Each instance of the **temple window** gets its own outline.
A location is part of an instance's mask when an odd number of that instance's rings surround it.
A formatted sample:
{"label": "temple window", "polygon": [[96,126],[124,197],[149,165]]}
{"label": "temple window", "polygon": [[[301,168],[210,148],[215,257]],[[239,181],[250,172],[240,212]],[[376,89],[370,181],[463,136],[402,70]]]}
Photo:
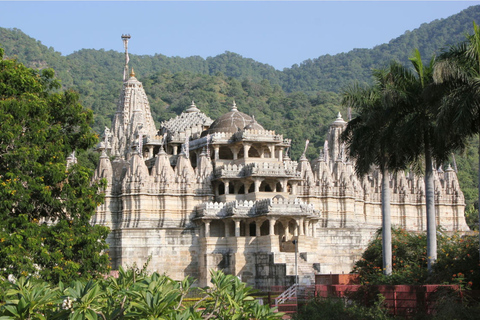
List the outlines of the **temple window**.
{"label": "temple window", "polygon": [[248,152],[248,156],[251,157],[255,157],[259,158],[260,156],[260,155],[258,151],[255,147],[251,146]]}
{"label": "temple window", "polygon": [[276,185],[276,192],[283,192],[283,190],[282,186],[280,182],[279,181]]}
{"label": "temple window", "polygon": [[253,222],[249,224],[249,233],[250,231],[249,235],[252,236],[256,236],[256,224],[257,223]]}
{"label": "temple window", "polygon": [[225,227],[223,222],[219,220],[212,220],[210,224],[210,237],[224,237],[225,235]]}
{"label": "temple window", "polygon": [[282,237],[285,235],[285,229],[283,223],[277,220],[274,226],[274,231],[275,235],[278,235]]}
{"label": "temple window", "polygon": [[238,191],[238,194],[245,194],[245,186],[243,185],[241,185]]}
{"label": "temple window", "polygon": [[225,186],[223,182],[220,182],[218,186],[218,194],[221,195],[225,194]]}
{"label": "temple window", "polygon": [[245,149],[241,148],[240,149],[237,156],[238,159],[244,158],[244,150]]}
{"label": "temple window", "polygon": [[260,233],[261,236],[268,235],[269,235],[269,221],[267,220],[265,220],[261,225],[260,230],[261,235]]}
{"label": "temple window", "polygon": [[270,186],[267,182],[263,181],[260,186],[260,192],[273,192],[273,191]]}
{"label": "temple window", "polygon": [[235,194],[235,192],[234,187],[235,189],[234,183],[230,183],[229,186],[229,194]]}
{"label": "temple window", "polygon": [[233,160],[233,153],[230,148],[226,146],[221,146],[219,150],[219,159]]}

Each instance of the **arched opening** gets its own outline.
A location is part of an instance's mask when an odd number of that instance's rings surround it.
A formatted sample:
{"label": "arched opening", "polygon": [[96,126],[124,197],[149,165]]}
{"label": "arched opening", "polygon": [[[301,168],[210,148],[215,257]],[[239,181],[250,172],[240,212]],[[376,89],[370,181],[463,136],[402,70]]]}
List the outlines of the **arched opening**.
{"label": "arched opening", "polygon": [[245,194],[245,188],[243,184],[242,184],[239,189],[238,192],[238,194]]}
{"label": "arched opening", "polygon": [[289,182],[287,185],[287,192],[290,194],[292,194],[292,190],[293,190],[292,186]]}
{"label": "arched opening", "polygon": [[270,186],[267,182],[263,181],[260,186],[260,187],[259,191],[262,192],[271,192],[273,191]]}
{"label": "arched opening", "polygon": [[223,222],[219,220],[213,220],[210,224],[210,236],[213,237],[224,237],[225,235],[225,227]]}
{"label": "arched opening", "polygon": [[249,233],[250,231],[249,235],[252,236],[257,236],[256,233],[256,224],[257,223],[253,222],[249,224]]}
{"label": "arched opening", "polygon": [[290,222],[288,223],[290,236],[291,236],[295,235],[295,231],[297,227],[297,225],[296,221],[292,219],[292,220],[288,221]]}
{"label": "arched opening", "polygon": [[276,192],[283,192],[282,184],[279,182],[276,184]]}
{"label": "arched opening", "polygon": [[244,151],[243,147],[241,147],[237,155],[238,160],[239,159],[244,158]]}
{"label": "arched opening", "polygon": [[255,191],[255,187],[254,183],[252,183],[249,188],[248,191],[248,193],[253,193]]}
{"label": "arched opening", "polygon": [[219,182],[218,187],[218,194],[221,195],[225,194],[225,186],[223,182]]}
{"label": "arched opening", "polygon": [[221,146],[219,150],[219,159],[233,160],[233,154],[230,148],[226,146]]}
{"label": "arched opening", "polygon": [[269,235],[269,220],[265,220],[262,224],[260,228],[260,235]]}
{"label": "arched opening", "polygon": [[229,194],[235,194],[235,188],[234,183],[230,183],[229,186]]}
{"label": "arched opening", "polygon": [[[285,236],[285,232],[283,224],[279,221],[276,221],[275,225],[274,226],[274,231],[275,235],[276,235],[280,236],[280,238],[284,238],[282,237]],[[286,242],[286,239],[282,239],[285,240]]]}
{"label": "arched opening", "polygon": [[248,152],[248,156],[251,157],[255,157],[259,158],[260,156],[260,155],[258,151],[255,147],[251,146]]}
{"label": "arched opening", "polygon": [[240,236],[241,236],[245,237],[246,233],[246,223],[243,221],[241,221],[240,224]]}

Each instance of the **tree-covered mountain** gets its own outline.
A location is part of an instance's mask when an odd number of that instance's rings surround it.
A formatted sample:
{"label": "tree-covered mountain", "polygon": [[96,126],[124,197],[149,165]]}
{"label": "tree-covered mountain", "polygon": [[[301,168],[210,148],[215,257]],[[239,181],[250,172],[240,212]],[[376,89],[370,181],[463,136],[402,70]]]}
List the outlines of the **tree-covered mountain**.
{"label": "tree-covered mountain", "polygon": [[[130,64],[134,69],[138,79],[142,81],[149,97],[154,119],[159,123],[185,110],[193,100],[202,111],[214,118],[229,110],[234,99],[240,110],[255,117],[267,129],[273,129],[293,140],[292,157],[297,159],[303,149],[305,140],[309,139],[311,143],[308,152],[310,158],[315,157],[323,143],[328,124],[334,120],[338,111],[347,116],[340,106],[340,93],[345,86],[355,82],[366,83],[370,81],[372,69],[382,67],[394,58],[405,64],[414,48],[418,48],[425,60],[450,45],[465,40],[464,34],[472,32],[473,21],[480,22],[480,6],[473,6],[451,17],[423,24],[417,29],[409,31],[385,44],[369,49],[355,49],[346,53],[321,56],[280,71],[267,64],[260,63],[232,52],[228,52],[206,59],[196,56],[186,58],[170,57],[161,54],[149,55],[130,55]],[[124,53],[114,51],[83,49],[66,56],[46,46],[17,29],[0,28],[0,47],[4,47],[6,56],[16,58],[28,66],[36,68],[52,67],[65,88],[72,88],[79,92],[84,106],[91,108],[95,115],[94,130],[102,133],[105,126],[110,126],[122,84]],[[471,203],[475,196],[477,163],[475,153],[467,151],[468,156],[456,159],[460,168],[466,168],[459,174],[463,189]]]}
{"label": "tree-covered mountain", "polygon": [[320,89],[339,92],[346,86],[357,81],[367,83],[371,78],[371,70],[384,66],[392,60],[397,60],[406,65],[414,49],[418,48],[422,56],[426,58],[437,54],[449,46],[465,40],[465,33],[471,33],[473,29],[473,21],[480,22],[480,6],[473,6],[445,19],[441,19],[422,24],[419,28],[409,31],[385,44],[379,45],[371,49],[355,49],[349,52],[335,55],[326,55],[313,59],[307,60],[298,65],[283,70],[281,84],[286,91],[296,91],[313,92]]}

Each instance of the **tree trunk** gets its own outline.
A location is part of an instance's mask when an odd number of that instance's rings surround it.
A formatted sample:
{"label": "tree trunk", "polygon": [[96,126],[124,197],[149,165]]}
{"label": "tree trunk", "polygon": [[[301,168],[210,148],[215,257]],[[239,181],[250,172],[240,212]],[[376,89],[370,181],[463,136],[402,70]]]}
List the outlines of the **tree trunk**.
{"label": "tree trunk", "polygon": [[391,223],[390,200],[390,191],[388,170],[382,168],[382,187],[381,191],[382,215],[382,242],[383,264],[383,273],[388,276],[392,274],[392,242]]}
{"label": "tree trunk", "polygon": [[434,187],[433,166],[431,153],[428,142],[426,143],[425,150],[425,179],[426,205],[427,227],[427,250],[428,272],[430,273],[432,272],[432,268],[437,258],[437,251],[436,228],[435,201]]}

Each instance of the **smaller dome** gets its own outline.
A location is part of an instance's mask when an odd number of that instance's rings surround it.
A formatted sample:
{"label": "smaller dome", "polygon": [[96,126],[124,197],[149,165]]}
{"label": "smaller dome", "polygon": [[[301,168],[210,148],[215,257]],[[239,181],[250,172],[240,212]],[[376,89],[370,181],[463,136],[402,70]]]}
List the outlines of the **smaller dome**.
{"label": "smaller dome", "polygon": [[186,113],[199,112],[201,111],[196,107],[196,106],[193,100],[192,103],[190,107],[186,110]]}
{"label": "smaller dome", "polygon": [[264,130],[263,126],[262,126],[256,121],[254,116],[252,116],[252,121],[243,129],[250,130]]}
{"label": "smaller dome", "polygon": [[232,106],[231,111],[223,115],[214,121],[210,127],[208,133],[224,132],[229,133],[235,133],[245,128],[255,120],[250,116],[246,114],[239,111],[238,110],[234,101]]}

